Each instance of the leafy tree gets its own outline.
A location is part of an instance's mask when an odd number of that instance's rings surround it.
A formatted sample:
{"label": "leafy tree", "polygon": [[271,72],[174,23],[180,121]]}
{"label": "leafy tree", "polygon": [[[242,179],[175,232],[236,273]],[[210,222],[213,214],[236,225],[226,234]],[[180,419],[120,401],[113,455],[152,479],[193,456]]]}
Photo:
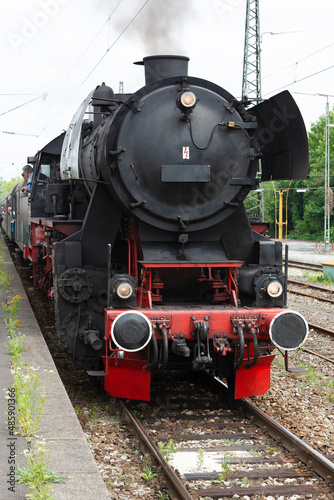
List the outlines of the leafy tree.
{"label": "leafy tree", "polygon": [[[271,227],[269,233],[270,236],[275,236],[275,219],[277,220],[279,216],[279,197],[277,192],[275,198],[275,190],[285,190],[289,187],[287,202],[287,214],[286,211],[286,192],[283,196],[283,221],[288,220],[288,236],[296,238],[314,240],[322,240],[324,235],[324,220],[325,168],[325,132],[326,118],[323,114],[317,121],[311,125],[311,129],[308,135],[309,145],[309,172],[306,180],[301,181],[286,181],[264,182],[264,198],[265,220],[271,223]],[[334,128],[330,128],[330,164],[332,165],[334,161]],[[331,241],[334,241],[334,217],[332,217],[331,224]],[[329,114],[329,122],[334,125],[334,109]],[[330,186],[332,187],[334,183],[334,174],[330,175]],[[246,203],[247,208],[251,207],[251,203],[247,198]],[[299,189],[307,189],[307,191],[302,193],[296,191]],[[286,229],[284,225],[284,236]],[[333,196],[331,192],[328,196]]]}
{"label": "leafy tree", "polygon": [[0,200],[2,200],[10,191],[22,178],[18,176],[8,181],[4,180],[0,180]]}
{"label": "leafy tree", "polygon": [[[323,114],[317,121],[311,125],[311,129],[308,136],[309,142],[309,149],[310,163],[308,177],[304,183],[304,187],[308,188],[308,192],[304,193],[303,198],[303,207],[302,214],[297,211],[296,203],[292,211],[295,224],[294,231],[294,235],[305,239],[322,240],[323,238],[324,217],[325,177],[325,136],[326,118]],[[330,164],[333,164],[334,154],[334,132],[330,133]],[[329,122],[334,124],[334,113],[332,110],[329,115]],[[334,235],[334,226],[332,219],[331,228],[331,240]],[[330,186],[333,186],[334,177],[331,173],[330,180]]]}

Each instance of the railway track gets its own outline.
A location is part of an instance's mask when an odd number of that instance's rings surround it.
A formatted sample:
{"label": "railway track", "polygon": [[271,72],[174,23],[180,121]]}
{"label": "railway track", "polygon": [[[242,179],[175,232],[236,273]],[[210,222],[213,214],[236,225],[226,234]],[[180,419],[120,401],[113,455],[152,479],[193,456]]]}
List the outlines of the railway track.
{"label": "railway track", "polygon": [[167,476],[169,498],[177,500],[232,498],[236,495],[260,498],[277,495],[283,498],[289,498],[294,495],[317,499],[326,498],[334,483],[334,464],[281,426],[247,400],[243,400],[233,403],[226,399],[222,401],[221,390],[201,389],[184,381],[180,387],[176,386],[168,392],[165,387],[153,394],[152,403],[123,403],[126,420],[136,431]]}
{"label": "railway track", "polygon": [[[288,285],[291,285],[298,288],[291,288],[291,286],[288,289],[289,293],[295,294],[328,303],[334,305],[333,294],[333,289],[323,287],[315,284],[302,282],[297,280],[288,279]],[[310,288],[313,292],[309,294],[306,290]]]}
{"label": "railway track", "polygon": [[320,264],[309,263],[301,261],[297,261],[291,260],[289,258],[288,266],[291,267],[309,270],[320,272],[322,272],[322,265]]}
{"label": "railway track", "polygon": [[[289,293],[304,297],[324,303],[334,305],[333,294],[332,288],[325,287],[311,283],[307,283],[296,280],[288,279],[289,290],[288,288]],[[320,358],[330,363],[334,364],[334,357],[328,357],[328,352],[330,353],[333,351],[329,350],[327,345],[324,351],[316,351],[308,349],[305,344],[303,351]],[[308,322],[310,329],[323,335],[334,337],[334,331],[330,329],[311,322]],[[313,290],[308,294],[307,289]],[[291,288],[292,286],[296,288]]]}

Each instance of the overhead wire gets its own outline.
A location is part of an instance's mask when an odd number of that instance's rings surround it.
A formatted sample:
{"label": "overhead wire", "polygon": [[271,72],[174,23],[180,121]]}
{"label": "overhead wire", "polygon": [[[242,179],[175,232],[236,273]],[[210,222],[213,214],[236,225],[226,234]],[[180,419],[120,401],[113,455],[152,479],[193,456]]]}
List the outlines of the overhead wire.
{"label": "overhead wire", "polygon": [[334,42],[312,53],[297,61],[274,72],[269,75],[268,75],[261,79],[263,80],[269,78],[287,69],[292,67],[296,67],[298,64],[311,57],[334,45]]}
{"label": "overhead wire", "polygon": [[[90,72],[86,77],[81,83],[79,87],[75,90],[79,90],[96,68],[101,62],[107,54],[113,47],[134,21],[150,0],[146,0],[145,2],[126,26],[110,47],[108,47],[105,53]],[[64,104],[48,123],[46,125],[43,130],[44,132],[49,126],[57,117],[63,110],[65,108],[66,104]],[[103,27],[108,23],[110,18],[112,14],[111,14],[106,22]],[[121,0],[120,0],[113,11],[114,12],[118,6]],[[88,47],[86,51],[87,51],[89,47]],[[74,69],[73,67],[71,71]],[[100,29],[99,34],[101,31]],[[94,41],[96,38],[95,36]]]}
{"label": "overhead wire", "polygon": [[286,84],[283,86],[265,94],[263,95],[268,95],[278,91],[286,88],[290,86],[312,77],[329,70],[333,68],[334,68],[334,65],[332,65],[328,67],[318,71],[309,75],[293,81],[293,82]]}
{"label": "overhead wire", "polygon": [[127,30],[141,12],[149,2],[151,0],[146,0],[146,1],[142,6],[137,12],[131,20],[126,26],[120,34],[111,45],[111,46],[107,48],[106,52],[104,54],[92,69],[77,89],[78,90],[79,90],[89,77],[95,70],[105,57],[108,53]]}
{"label": "overhead wire", "polygon": [[69,73],[70,75],[82,59],[86,54],[95,41],[98,37],[106,25],[110,22],[111,18],[120,4],[123,0],[119,0],[117,4],[114,8],[113,10],[106,21],[101,28],[94,37],[90,43],[74,65],[70,71]]}
{"label": "overhead wire", "polygon": [[38,138],[40,136],[33,134],[28,134],[15,132],[7,131],[0,131],[0,133],[12,135],[18,135],[25,136],[34,137]]}
{"label": "overhead wire", "polygon": [[46,94],[42,94],[37,97],[26,102],[20,105],[10,109],[2,113],[0,113],[0,116],[2,116],[11,112],[33,102],[38,99],[39,99],[43,97],[44,99],[45,95]]}

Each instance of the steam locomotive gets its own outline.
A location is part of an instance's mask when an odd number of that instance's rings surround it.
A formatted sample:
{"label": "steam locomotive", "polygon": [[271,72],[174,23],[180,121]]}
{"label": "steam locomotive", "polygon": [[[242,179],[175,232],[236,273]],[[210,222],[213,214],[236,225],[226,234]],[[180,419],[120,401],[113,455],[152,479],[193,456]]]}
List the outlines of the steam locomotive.
{"label": "steam locomotive", "polygon": [[282,244],[265,237],[249,221],[243,202],[249,191],[258,188],[259,159],[261,163],[262,181],[306,178],[308,166],[307,135],[301,115],[291,95],[285,91],[253,107],[244,99],[239,101],[221,87],[202,79],[188,76],[188,58],[183,56],[151,56],[138,63],[145,68],[146,85],[133,94],[116,94],[104,82],[89,94],[75,115],[67,131],[54,139],[27,162],[33,166],[32,194],[25,196],[21,190],[24,182],[18,183],[2,202],[5,231],[32,263],[34,286],[40,289],[53,301],[59,338],[67,352],[93,376],[103,376],[105,388],[114,397],[149,400],[151,375],[168,369],[205,370],[225,380],[235,399],[262,394],[270,387],[270,370],[275,348],[286,352],[301,347],[308,334],[308,326],[302,315],[287,308],[287,283],[282,271]]}

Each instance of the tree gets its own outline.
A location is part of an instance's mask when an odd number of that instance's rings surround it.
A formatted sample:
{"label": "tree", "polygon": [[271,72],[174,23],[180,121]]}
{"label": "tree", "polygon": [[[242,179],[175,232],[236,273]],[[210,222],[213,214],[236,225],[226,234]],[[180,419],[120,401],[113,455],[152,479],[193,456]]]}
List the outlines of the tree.
{"label": "tree", "polygon": [[8,181],[4,180],[1,180],[0,183],[0,201],[5,197],[16,184],[22,180],[22,178],[18,176]]}
{"label": "tree", "polygon": [[[324,228],[324,210],[325,180],[325,136],[326,118],[323,114],[317,121],[311,125],[311,129],[308,136],[310,161],[308,177],[303,185],[310,190],[303,195],[303,209],[302,218],[296,219],[296,204],[293,212],[296,222],[295,231],[295,235],[307,239],[317,239],[322,240],[324,235],[323,226]],[[334,132],[330,133],[330,164],[333,164],[334,152]],[[334,111],[329,112],[329,122],[334,124]],[[331,228],[331,240],[334,235],[334,226],[332,219]],[[330,186],[333,186],[333,174],[330,175]]]}
{"label": "tree", "polygon": [[[326,119],[323,114],[317,121],[311,125],[311,129],[308,135],[309,145],[309,171],[306,181],[293,181],[289,189],[287,214],[288,224],[288,236],[296,238],[314,240],[322,240],[324,236],[324,214],[325,172],[325,131]],[[275,235],[275,217],[278,218],[278,201],[276,196],[276,210],[275,207],[275,200],[274,189],[287,189],[291,181],[276,181],[273,183],[268,182],[264,183],[265,220],[271,223],[270,237]],[[334,158],[334,129],[330,129],[330,164],[333,164]],[[334,216],[331,222],[331,242],[334,238]],[[330,113],[329,122],[334,124],[334,109]],[[332,187],[334,183],[334,174],[330,175],[330,186]],[[284,221],[286,216],[285,209],[285,197],[283,203]],[[298,192],[297,189],[307,189],[307,192]]]}

